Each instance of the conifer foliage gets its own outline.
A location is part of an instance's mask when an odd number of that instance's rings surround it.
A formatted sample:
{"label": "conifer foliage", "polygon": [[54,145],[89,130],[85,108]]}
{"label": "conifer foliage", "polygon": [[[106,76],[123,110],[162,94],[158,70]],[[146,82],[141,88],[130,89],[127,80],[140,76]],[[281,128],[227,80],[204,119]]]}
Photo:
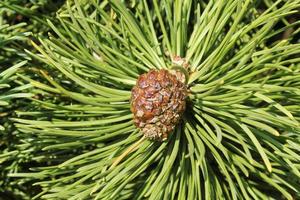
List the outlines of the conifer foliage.
{"label": "conifer foliage", "polygon": [[[52,30],[47,37],[41,37],[31,43],[39,53],[27,50],[27,56],[43,64],[29,66],[30,70],[18,75],[21,82],[32,86],[29,90],[32,95],[29,110],[16,111],[17,117],[11,118],[19,132],[19,155],[27,158],[32,164],[28,169],[8,174],[21,182],[32,181],[41,190],[34,198],[53,199],[264,199],[300,199],[300,45],[297,40],[299,20],[291,20],[300,9],[300,0],[264,0],[157,0],[125,1],[117,0],[99,1],[95,0],[85,1],[76,0],[67,2],[56,15],[57,24],[50,20],[46,21]],[[188,92],[185,111],[180,122],[165,141],[141,140],[143,133],[135,126],[130,108],[131,91],[140,75],[153,70],[171,70],[174,64],[186,67]]]}

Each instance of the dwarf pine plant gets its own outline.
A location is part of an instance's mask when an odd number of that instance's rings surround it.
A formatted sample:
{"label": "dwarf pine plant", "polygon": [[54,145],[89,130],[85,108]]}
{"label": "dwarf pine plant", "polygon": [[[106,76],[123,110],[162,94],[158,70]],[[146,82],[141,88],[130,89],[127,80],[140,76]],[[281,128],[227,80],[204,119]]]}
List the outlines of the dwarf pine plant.
{"label": "dwarf pine plant", "polygon": [[[39,189],[35,199],[206,199],[300,199],[300,50],[296,36],[299,32],[299,21],[293,19],[300,6],[300,0],[159,0],[147,1],[96,0],[86,1],[68,1],[57,14],[59,24],[47,21],[52,30],[47,37],[38,38],[31,43],[39,53],[27,52],[33,59],[45,64],[29,66],[28,72],[19,74],[20,81],[33,87],[30,91],[34,95],[30,100],[30,109],[16,110],[17,117],[11,118],[20,132],[19,156],[30,154],[28,170],[9,173],[9,177],[15,177],[21,184],[32,180]],[[131,92],[134,87],[140,90]],[[184,81],[179,81],[183,75]]]}

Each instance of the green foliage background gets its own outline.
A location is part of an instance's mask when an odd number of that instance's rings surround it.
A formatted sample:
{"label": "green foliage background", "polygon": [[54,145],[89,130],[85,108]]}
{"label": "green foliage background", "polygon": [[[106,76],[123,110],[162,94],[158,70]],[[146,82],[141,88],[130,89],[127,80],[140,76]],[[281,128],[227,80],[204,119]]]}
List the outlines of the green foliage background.
{"label": "green foliage background", "polygon": [[45,0],[34,1],[24,0],[4,0],[0,2],[0,103],[0,192],[0,199],[6,200],[17,199],[31,199],[39,190],[32,186],[32,183],[24,184],[18,180],[7,177],[9,173],[21,171],[27,171],[32,164],[27,154],[20,154],[20,139],[17,131],[10,118],[16,116],[15,111],[20,109],[25,110],[30,109],[30,102],[24,98],[33,97],[31,92],[32,86],[23,82],[18,75],[18,73],[26,73],[29,68],[34,66],[38,63],[33,61],[24,50],[25,49],[35,52],[30,43],[30,40],[36,37],[45,37],[50,29],[46,22],[46,19],[53,19],[55,12],[63,3]]}
{"label": "green foliage background", "polygon": [[[242,0],[184,0],[122,1],[118,0],[100,1],[68,1],[64,4],[53,1],[17,1],[5,0],[0,3],[0,92],[0,170],[1,198],[33,199],[144,199],[300,199],[300,193],[300,71],[299,16],[300,0]],[[124,152],[139,141],[142,135],[133,125],[130,110],[130,90],[139,75],[153,69],[171,68],[175,56],[184,57],[190,65],[188,106],[182,121],[166,142],[145,141],[140,144],[116,166],[112,167],[113,162]]]}

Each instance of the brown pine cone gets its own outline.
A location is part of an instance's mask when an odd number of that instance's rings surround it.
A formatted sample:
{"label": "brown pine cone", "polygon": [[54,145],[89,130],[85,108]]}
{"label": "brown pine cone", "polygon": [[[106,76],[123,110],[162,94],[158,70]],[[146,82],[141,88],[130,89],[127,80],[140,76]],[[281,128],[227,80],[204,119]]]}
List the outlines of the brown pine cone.
{"label": "brown pine cone", "polygon": [[187,96],[187,87],[182,81],[182,77],[177,76],[167,70],[161,69],[163,70],[152,70],[147,73],[140,75],[135,86],[132,88],[131,105],[131,110],[134,115],[134,122],[137,127],[141,129],[145,137],[156,140],[163,140],[167,139],[169,133],[171,133],[180,120],[185,108],[186,104],[185,100]]}

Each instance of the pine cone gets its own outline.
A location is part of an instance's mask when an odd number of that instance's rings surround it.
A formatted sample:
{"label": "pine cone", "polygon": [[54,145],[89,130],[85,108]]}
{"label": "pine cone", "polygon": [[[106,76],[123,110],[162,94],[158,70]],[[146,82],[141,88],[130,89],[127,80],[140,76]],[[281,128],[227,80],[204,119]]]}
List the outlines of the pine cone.
{"label": "pine cone", "polygon": [[137,127],[141,129],[145,137],[156,140],[165,140],[179,122],[184,111],[186,104],[185,100],[187,95],[187,86],[181,81],[182,76],[180,77],[166,70],[152,70],[147,73],[140,75],[135,86],[132,88],[131,105],[131,110],[134,115],[134,122]]}

